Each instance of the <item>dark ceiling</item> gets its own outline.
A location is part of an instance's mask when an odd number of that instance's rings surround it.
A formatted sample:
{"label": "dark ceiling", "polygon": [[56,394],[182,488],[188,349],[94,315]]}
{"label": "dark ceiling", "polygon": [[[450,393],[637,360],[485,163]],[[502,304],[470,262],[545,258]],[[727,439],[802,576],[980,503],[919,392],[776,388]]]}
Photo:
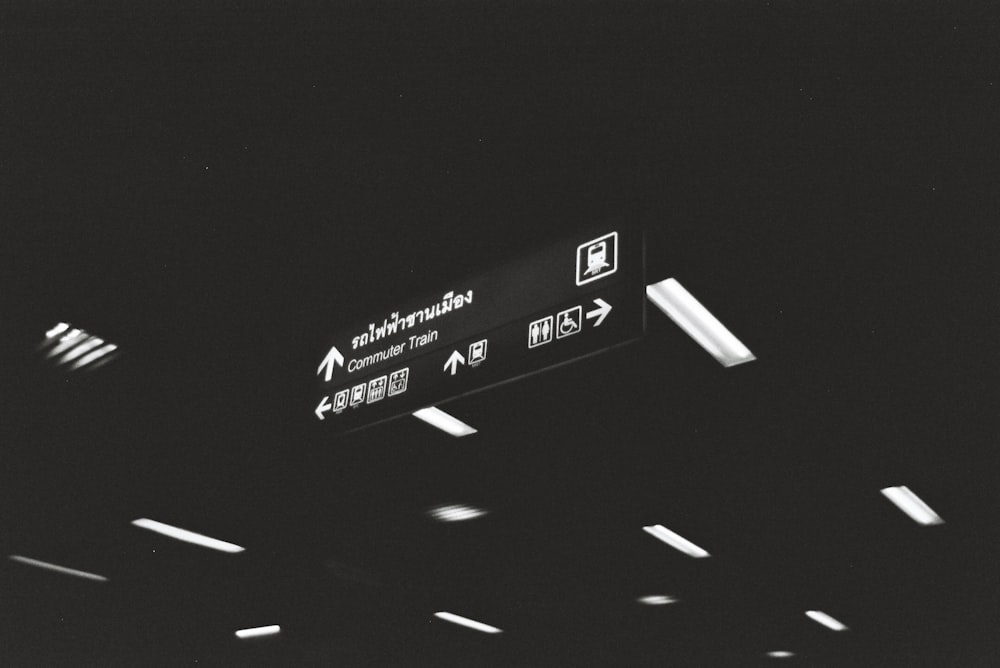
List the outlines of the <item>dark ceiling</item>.
{"label": "dark ceiling", "polygon": [[[0,550],[105,575],[103,584],[0,561],[0,660],[4,665],[549,666],[742,665],[988,666],[1000,661],[1000,505],[996,500],[997,178],[998,14],[919,3],[419,3],[382,2],[286,7],[221,3],[211,11],[28,5],[0,11],[0,363],[0,453]],[[749,346],[758,360],[725,370],[650,304],[644,339],[595,357],[441,405],[480,431],[458,440],[408,417],[336,437],[313,416],[316,352],[332,321],[348,326],[613,216],[646,231],[646,283],[675,276]],[[89,374],[52,366],[35,348],[60,320],[119,344],[121,357]],[[244,545],[241,555],[217,553],[131,527],[137,517],[149,517]],[[919,527],[884,499],[878,490],[899,484],[911,487],[946,520],[941,526]],[[710,550],[710,559],[692,559],[649,537],[641,527],[659,522]],[[435,523],[425,510],[439,503],[468,503],[490,512],[470,522]],[[436,619],[442,609],[494,624],[505,632],[486,636]],[[240,642],[235,629],[280,623],[279,636]],[[804,616],[821,609],[851,627],[836,634]],[[646,594],[668,594],[679,602],[654,608],[635,602]]]}

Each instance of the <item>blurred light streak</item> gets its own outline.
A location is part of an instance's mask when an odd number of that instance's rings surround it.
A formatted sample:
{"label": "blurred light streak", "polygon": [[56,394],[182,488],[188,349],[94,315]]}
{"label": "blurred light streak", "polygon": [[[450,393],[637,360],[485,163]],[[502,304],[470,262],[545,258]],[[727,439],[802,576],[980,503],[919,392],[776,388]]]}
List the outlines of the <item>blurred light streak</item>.
{"label": "blurred light streak", "polygon": [[661,525],[643,526],[643,530],[674,548],[695,558],[703,558],[711,556],[707,551]]}
{"label": "blurred light streak", "polygon": [[235,633],[236,636],[242,639],[278,634],[281,630],[280,625],[269,625],[267,626],[256,627],[238,630]]}
{"label": "blurred light streak", "polygon": [[905,486],[883,488],[880,492],[917,523],[924,525],[935,525],[944,523],[943,519],[939,516],[915,494]]}
{"label": "blurred light streak", "polygon": [[493,626],[451,613],[442,611],[434,613],[434,616],[446,621],[486,633],[501,633],[502,630]]}
{"label": "blurred light streak", "polygon": [[414,416],[443,431],[455,437],[460,437],[477,433],[477,430],[438,408],[432,406],[413,412]]}
{"label": "blurred light streak", "polygon": [[[91,352],[75,362],[71,367],[71,369],[77,369],[88,364],[92,361],[112,352],[118,349],[115,344],[107,344],[98,349]],[[106,362],[107,358],[103,361]]]}
{"label": "blurred light streak", "polygon": [[172,526],[153,520],[142,518],[132,521],[133,525],[179,540],[208,548],[230,553],[240,553],[246,549],[238,545]]}
{"label": "blurred light streak", "polygon": [[435,519],[446,522],[459,521],[463,521],[477,518],[486,515],[487,511],[469,506],[468,505],[446,505],[434,507],[429,510],[429,514]]}
{"label": "blurred light streak", "polygon": [[108,578],[103,576],[75,569],[65,567],[18,555],[10,555],[9,559],[13,561],[40,568],[60,573],[77,577],[102,582],[108,581]]}
{"label": "blurred light streak", "polygon": [[815,610],[810,610],[805,613],[809,618],[826,627],[834,631],[843,631],[848,630],[848,627],[831,616],[821,611]]}
{"label": "blurred light streak", "polygon": [[646,595],[648,596],[643,596],[637,599],[640,603],[647,605],[663,605],[675,603],[680,600],[676,598],[668,595]]}

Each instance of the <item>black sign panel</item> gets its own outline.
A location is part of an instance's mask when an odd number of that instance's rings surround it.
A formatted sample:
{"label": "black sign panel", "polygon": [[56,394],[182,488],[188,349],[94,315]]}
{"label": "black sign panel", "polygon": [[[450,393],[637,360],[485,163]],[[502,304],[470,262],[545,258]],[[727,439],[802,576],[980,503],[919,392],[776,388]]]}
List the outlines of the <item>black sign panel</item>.
{"label": "black sign panel", "polygon": [[338,431],[347,431],[403,414],[603,350],[641,336],[643,329],[643,245],[640,231],[626,229],[607,229],[579,235],[452,285],[438,295],[413,301],[374,320],[333,336],[325,350],[317,354],[318,393],[313,411],[316,418]]}

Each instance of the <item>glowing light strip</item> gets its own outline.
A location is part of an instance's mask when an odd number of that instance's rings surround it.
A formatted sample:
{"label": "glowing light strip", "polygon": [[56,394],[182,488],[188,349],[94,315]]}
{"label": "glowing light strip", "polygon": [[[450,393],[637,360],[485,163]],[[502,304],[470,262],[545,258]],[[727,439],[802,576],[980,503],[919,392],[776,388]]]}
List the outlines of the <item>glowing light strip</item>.
{"label": "glowing light strip", "polygon": [[50,330],[46,332],[46,338],[52,338],[60,334],[68,329],[68,324],[60,322],[54,327]]}
{"label": "glowing light strip", "polygon": [[638,598],[638,602],[648,605],[664,605],[678,602],[679,599],[668,595],[649,595]]}
{"label": "glowing light strip", "polygon": [[413,412],[414,416],[443,431],[453,436],[458,437],[466,436],[472,434],[477,433],[477,430],[438,408],[432,406]]}
{"label": "glowing light strip", "polygon": [[46,357],[49,358],[53,357],[74,346],[80,341],[76,340],[83,334],[83,331],[79,329],[74,329],[60,338],[60,343],[47,353]]}
{"label": "glowing light strip", "polygon": [[939,516],[915,494],[905,486],[883,488],[881,493],[915,521],[923,525],[935,525],[944,523],[943,519]]}
{"label": "glowing light strip", "polygon": [[71,361],[90,351],[104,343],[104,341],[100,338],[92,336],[71,350],[59,360],[58,364],[63,364]]}
{"label": "glowing light strip", "polygon": [[9,559],[13,561],[40,568],[60,573],[77,577],[102,582],[108,581],[108,578],[103,576],[75,569],[65,567],[18,555],[10,555]]}
{"label": "glowing light strip", "polygon": [[646,286],[647,297],[674,322],[725,367],[730,367],[757,359],[742,342],[738,339],[679,283],[675,279],[671,278]]}
{"label": "glowing light strip", "polygon": [[71,367],[71,369],[77,369],[104,355],[112,352],[118,348],[115,344],[107,344],[76,361]]}
{"label": "glowing light strip", "polygon": [[431,509],[430,514],[436,519],[443,521],[463,521],[480,517],[486,514],[485,510],[463,505],[449,505],[447,506],[441,506]]}
{"label": "glowing light strip", "polygon": [[674,548],[695,558],[704,558],[710,556],[707,551],[661,525],[643,526],[643,530]]}
{"label": "glowing light strip", "polygon": [[238,545],[206,536],[149,519],[143,518],[132,521],[132,524],[138,527],[150,530],[175,539],[195,544],[204,547],[230,553],[242,552],[246,549]]}
{"label": "glowing light strip", "polygon": [[281,630],[280,625],[269,625],[267,626],[256,627],[238,630],[235,633],[236,636],[242,639],[278,634]]}
{"label": "glowing light strip", "polygon": [[501,633],[502,629],[464,617],[451,613],[442,611],[434,613],[434,616],[446,621],[486,633]]}
{"label": "glowing light strip", "polygon": [[771,651],[766,654],[768,657],[777,658],[789,658],[795,656],[793,652],[781,650]]}
{"label": "glowing light strip", "polygon": [[815,610],[811,610],[804,613],[810,618],[820,624],[834,631],[844,631],[848,629],[848,627],[831,616],[821,611]]}

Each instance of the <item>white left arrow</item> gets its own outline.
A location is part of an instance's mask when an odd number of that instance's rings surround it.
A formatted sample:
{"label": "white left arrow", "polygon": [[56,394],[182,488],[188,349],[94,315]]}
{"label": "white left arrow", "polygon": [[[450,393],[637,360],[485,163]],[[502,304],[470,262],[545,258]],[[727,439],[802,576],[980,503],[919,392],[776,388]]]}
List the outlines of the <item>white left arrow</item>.
{"label": "white left arrow", "polygon": [[325,368],[325,381],[328,382],[331,380],[334,367],[338,365],[343,366],[344,357],[334,345],[329,351],[318,368],[317,374],[323,373]]}
{"label": "white left arrow", "polygon": [[448,359],[443,368],[446,372],[451,366],[450,375],[455,375],[458,364],[465,364],[465,359],[456,349]]}
{"label": "white left arrow", "polygon": [[314,411],[317,416],[321,421],[325,419],[324,413],[328,410],[332,408],[332,404],[329,403],[329,396],[324,396],[320,403]]}

